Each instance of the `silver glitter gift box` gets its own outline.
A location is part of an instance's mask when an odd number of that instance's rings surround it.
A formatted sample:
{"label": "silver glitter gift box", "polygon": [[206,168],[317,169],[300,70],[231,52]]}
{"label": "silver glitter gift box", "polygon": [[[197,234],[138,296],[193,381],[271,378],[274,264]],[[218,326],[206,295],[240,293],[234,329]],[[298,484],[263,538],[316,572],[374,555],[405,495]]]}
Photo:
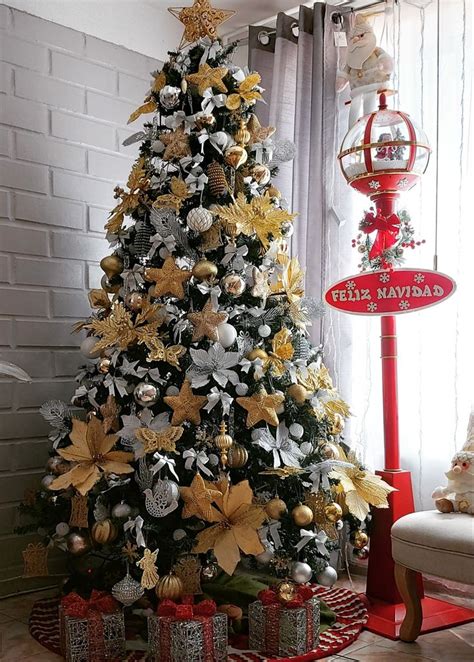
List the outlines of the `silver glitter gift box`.
{"label": "silver glitter gift box", "polygon": [[320,618],[320,602],[315,596],[304,602],[304,606],[293,609],[285,608],[279,604],[264,605],[259,600],[250,604],[248,609],[249,625],[249,645],[250,649],[264,652],[271,655],[278,655],[288,657],[304,654],[317,648],[319,644]]}
{"label": "silver glitter gift box", "polygon": [[[228,658],[227,650],[228,646],[228,620],[226,614],[218,613],[212,616],[197,620],[193,619],[177,620],[171,617],[157,616],[148,616],[148,648],[150,659],[154,662],[225,662]],[[206,641],[207,637],[205,631],[208,626],[211,633],[210,641]]]}
{"label": "silver glitter gift box", "polygon": [[105,660],[118,661],[124,659],[126,654],[125,647],[125,630],[123,610],[108,614],[95,615],[91,618],[79,618],[67,616],[60,606],[59,611],[60,637],[61,650],[66,662],[101,662]]}

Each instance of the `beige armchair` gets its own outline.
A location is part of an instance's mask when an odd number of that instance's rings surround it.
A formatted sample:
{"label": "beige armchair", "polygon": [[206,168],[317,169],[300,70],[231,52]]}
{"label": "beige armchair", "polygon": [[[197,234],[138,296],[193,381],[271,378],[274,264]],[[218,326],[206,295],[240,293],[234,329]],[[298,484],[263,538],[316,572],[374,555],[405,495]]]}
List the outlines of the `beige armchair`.
{"label": "beige armchair", "polygon": [[400,630],[400,639],[407,642],[413,642],[419,635],[423,619],[422,607],[417,588],[417,573],[424,573],[466,584],[474,584],[474,516],[462,513],[441,513],[436,510],[413,513],[403,517],[394,524],[391,531],[392,545],[392,555],[395,562],[395,575],[397,586],[406,607],[406,614]]}

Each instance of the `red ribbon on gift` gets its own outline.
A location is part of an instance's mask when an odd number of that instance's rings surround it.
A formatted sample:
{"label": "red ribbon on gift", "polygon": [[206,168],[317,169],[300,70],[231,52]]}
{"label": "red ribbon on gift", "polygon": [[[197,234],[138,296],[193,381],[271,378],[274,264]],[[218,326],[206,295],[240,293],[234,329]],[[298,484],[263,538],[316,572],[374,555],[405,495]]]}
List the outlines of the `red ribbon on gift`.
{"label": "red ribbon on gift", "polygon": [[110,614],[118,610],[118,604],[112,596],[105,592],[93,590],[90,599],[88,600],[73,592],[61,599],[61,606],[65,615],[74,618],[87,619],[88,623],[88,640],[89,658],[91,661],[98,662],[105,659],[105,643],[103,633],[103,625],[102,616],[105,614]]}
{"label": "red ribbon on gift", "polygon": [[377,210],[376,214],[372,212],[367,212],[363,221],[360,227],[364,233],[369,234],[376,231],[377,235],[371,247],[369,254],[369,259],[374,259],[383,255],[384,251],[390,248],[396,243],[400,227],[400,218],[394,213],[387,217],[381,214],[380,210]]}
{"label": "red ribbon on gift", "polygon": [[216,603],[212,600],[204,600],[197,604],[193,604],[193,600],[192,596],[185,596],[180,604],[168,599],[164,599],[159,605],[157,610],[157,614],[160,618],[160,661],[167,662],[171,662],[171,630],[172,624],[178,621],[189,620],[199,621],[203,629],[203,634],[204,662],[213,662],[214,658],[214,633],[212,616],[216,615],[217,609]]}
{"label": "red ribbon on gift", "polygon": [[313,606],[307,602],[314,595],[312,589],[308,586],[298,586],[296,595],[294,599],[290,601],[282,603],[278,596],[277,592],[271,588],[260,591],[257,597],[262,603],[265,608],[265,649],[267,653],[274,654],[279,654],[279,640],[280,614],[282,609],[288,609],[305,608],[306,614],[306,644],[307,650],[312,650],[314,646]]}

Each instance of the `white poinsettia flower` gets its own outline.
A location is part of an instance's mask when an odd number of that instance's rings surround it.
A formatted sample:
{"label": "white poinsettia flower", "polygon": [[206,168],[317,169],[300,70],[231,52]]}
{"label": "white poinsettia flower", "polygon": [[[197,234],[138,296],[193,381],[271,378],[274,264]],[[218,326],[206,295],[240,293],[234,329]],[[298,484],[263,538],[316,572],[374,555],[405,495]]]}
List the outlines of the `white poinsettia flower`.
{"label": "white poinsettia flower", "polygon": [[207,351],[203,350],[189,349],[193,364],[187,372],[187,376],[191,383],[192,387],[199,388],[208,384],[212,377],[221,387],[225,387],[229,381],[234,385],[239,382],[239,378],[238,373],[231,369],[239,363],[240,355],[238,352],[226,352],[220,343],[214,343]]}
{"label": "white poinsettia flower", "polygon": [[283,422],[277,426],[275,438],[271,433],[268,428],[262,428],[256,431],[256,440],[252,443],[268,451],[273,453],[273,463],[274,469],[282,465],[300,468],[300,460],[305,457],[298,444],[289,437],[289,431],[284,421]]}
{"label": "white poinsettia flower", "polygon": [[150,409],[147,408],[142,411],[140,418],[134,414],[122,416],[122,427],[117,433],[120,438],[126,442],[136,442],[136,431],[142,427],[146,427],[155,431],[160,431],[166,429],[170,424],[170,415],[166,412],[161,413],[157,416],[154,417]]}

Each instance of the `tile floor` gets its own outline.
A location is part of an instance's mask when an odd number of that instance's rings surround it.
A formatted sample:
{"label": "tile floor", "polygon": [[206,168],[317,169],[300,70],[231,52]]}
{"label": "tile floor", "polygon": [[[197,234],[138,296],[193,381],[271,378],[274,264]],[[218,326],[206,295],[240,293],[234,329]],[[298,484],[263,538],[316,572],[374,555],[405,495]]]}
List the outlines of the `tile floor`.
{"label": "tile floor", "polygon": [[[362,632],[357,641],[338,655],[325,658],[326,662],[419,662],[427,661],[444,662],[474,662],[474,623],[451,629],[421,636],[414,644],[390,641],[366,631]],[[27,624],[30,610],[33,603],[41,597],[48,597],[56,592],[50,591],[13,597],[0,601],[0,660],[22,662],[53,662],[63,659],[46,650],[29,636]],[[354,578],[354,590],[363,590],[365,584],[361,578]],[[349,581],[343,579],[339,584],[349,587]]]}

